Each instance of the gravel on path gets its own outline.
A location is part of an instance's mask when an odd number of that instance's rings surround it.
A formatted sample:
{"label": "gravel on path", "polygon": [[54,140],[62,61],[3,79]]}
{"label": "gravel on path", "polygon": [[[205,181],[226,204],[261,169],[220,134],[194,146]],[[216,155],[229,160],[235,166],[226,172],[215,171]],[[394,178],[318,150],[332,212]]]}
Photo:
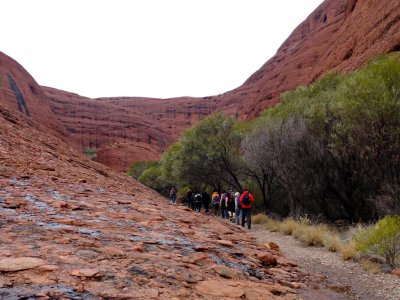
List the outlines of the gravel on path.
{"label": "gravel on path", "polygon": [[330,252],[323,248],[305,246],[299,241],[293,237],[276,232],[271,232],[265,229],[264,225],[254,225],[249,233],[253,235],[259,242],[263,243],[272,241],[278,244],[284,256],[298,264],[304,271],[313,274],[312,279],[309,283],[307,288],[299,294],[305,299],[316,299],[320,300],[329,299],[351,299],[386,300],[400,300],[400,277],[389,274],[381,274],[375,275],[367,272],[357,263],[353,261],[345,261],[336,253]]}

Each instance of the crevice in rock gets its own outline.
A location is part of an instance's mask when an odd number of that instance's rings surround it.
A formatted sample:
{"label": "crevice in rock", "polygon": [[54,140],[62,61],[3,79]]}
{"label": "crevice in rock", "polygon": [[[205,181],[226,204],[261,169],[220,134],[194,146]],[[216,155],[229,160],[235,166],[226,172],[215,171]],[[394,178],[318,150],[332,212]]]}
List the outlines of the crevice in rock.
{"label": "crevice in rock", "polygon": [[400,43],[398,44],[397,44],[394,46],[392,48],[389,52],[395,52],[400,51]]}
{"label": "crevice in rock", "polygon": [[400,22],[400,15],[397,16],[391,21],[386,25],[381,35],[385,35],[391,28],[399,22]]}
{"label": "crevice in rock", "polygon": [[11,90],[13,91],[16,97],[19,110],[23,113],[28,116],[30,116],[25,100],[16,83],[12,77],[8,74],[8,79]]}
{"label": "crevice in rock", "polygon": [[343,58],[343,60],[347,60],[350,59],[353,54],[353,49],[350,49],[350,51],[349,49]]}
{"label": "crevice in rock", "polygon": [[29,85],[31,91],[34,95],[38,95],[37,89],[33,86],[31,85]]}

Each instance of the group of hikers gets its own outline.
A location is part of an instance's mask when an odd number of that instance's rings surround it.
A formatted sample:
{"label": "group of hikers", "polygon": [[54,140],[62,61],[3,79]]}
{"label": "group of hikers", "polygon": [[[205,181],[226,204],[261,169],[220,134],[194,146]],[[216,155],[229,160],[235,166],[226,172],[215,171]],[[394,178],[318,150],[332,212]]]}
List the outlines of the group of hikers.
{"label": "group of hikers", "polygon": [[[232,190],[227,190],[220,194],[215,190],[211,196],[205,191],[201,193],[197,191],[189,190],[186,197],[183,202],[185,202],[193,211],[201,212],[203,206],[206,214],[210,214],[210,203],[213,210],[213,216],[220,216],[223,220],[228,220],[244,227],[246,223],[248,229],[251,229],[251,222],[252,204],[254,201],[254,197],[247,189],[243,189],[243,193],[235,192]],[[177,192],[173,187],[170,192],[171,203],[176,204]]]}

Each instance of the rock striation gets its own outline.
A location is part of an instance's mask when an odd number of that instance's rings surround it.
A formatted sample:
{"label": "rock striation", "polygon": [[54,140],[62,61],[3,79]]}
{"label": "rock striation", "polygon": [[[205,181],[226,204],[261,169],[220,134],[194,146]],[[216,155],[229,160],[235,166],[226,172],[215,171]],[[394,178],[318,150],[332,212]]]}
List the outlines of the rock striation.
{"label": "rock striation", "polygon": [[52,112],[49,100],[42,89],[29,73],[19,64],[13,59],[1,52],[0,53],[0,104],[12,111],[17,111],[31,120],[40,123],[53,133],[64,140],[74,144],[67,132]]}
{"label": "rock striation", "polygon": [[[45,130],[43,126],[28,120],[20,113],[11,111],[0,104],[0,225],[2,233],[0,237],[0,299],[244,299],[298,299],[298,289],[303,287],[309,276],[268,247],[257,243],[240,227],[225,223],[208,215],[193,212],[185,207],[169,204],[168,200],[124,175],[88,159]],[[265,257],[270,257],[273,264],[266,263]]]}
{"label": "rock striation", "polygon": [[171,144],[178,139],[183,130],[189,127],[198,119],[211,113],[215,108],[215,102],[205,98],[199,98],[185,97],[169,99],[141,98],[123,97],[91,99],[74,94],[50,88],[43,88],[50,101],[52,109],[56,116],[71,135],[80,145],[81,149],[97,149],[97,160],[120,171],[127,171],[132,162],[139,160],[158,160],[162,152]]}

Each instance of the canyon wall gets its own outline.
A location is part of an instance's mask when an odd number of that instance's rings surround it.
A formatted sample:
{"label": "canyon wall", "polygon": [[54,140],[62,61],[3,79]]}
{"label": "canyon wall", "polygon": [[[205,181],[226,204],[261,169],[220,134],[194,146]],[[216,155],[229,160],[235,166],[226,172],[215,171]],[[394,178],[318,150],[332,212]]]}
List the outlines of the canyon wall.
{"label": "canyon wall", "polygon": [[74,139],[78,141],[82,151],[93,150],[97,151],[97,161],[112,167],[120,171],[127,171],[132,162],[140,160],[158,160],[165,149],[172,143],[177,140],[184,129],[190,127],[194,121],[210,113],[215,110],[215,102],[208,98],[198,98],[186,97],[166,99],[122,97],[91,99],[74,94],[50,88],[42,87],[49,98],[54,113]]}
{"label": "canyon wall", "polygon": [[298,86],[310,84],[328,72],[348,72],[358,68],[377,55],[400,50],[400,0],[326,0],[304,21],[298,26],[277,51],[276,55],[270,59],[238,88],[217,96],[207,96],[202,98],[184,97],[164,99],[137,97],[122,97],[91,99],[76,94],[47,87],[40,87],[30,75],[17,62],[0,52],[0,91],[1,103],[25,116],[40,123],[81,151],[95,152],[97,161],[121,171],[126,171],[133,162],[139,160],[157,160],[169,145],[178,139],[183,130],[189,127],[197,120],[217,110],[236,116],[243,120],[254,118],[263,110],[278,103],[282,92],[294,90]]}
{"label": "canyon wall", "polygon": [[400,50],[400,0],[326,0],[303,22],[298,26],[277,51],[276,55],[269,60],[257,71],[247,79],[243,85],[219,97],[217,106],[232,114],[238,114],[241,119],[250,119],[255,117],[263,110],[274,105],[280,101],[279,97],[282,92],[294,90],[298,86],[310,84],[327,72],[349,72],[360,67],[376,55]]}

